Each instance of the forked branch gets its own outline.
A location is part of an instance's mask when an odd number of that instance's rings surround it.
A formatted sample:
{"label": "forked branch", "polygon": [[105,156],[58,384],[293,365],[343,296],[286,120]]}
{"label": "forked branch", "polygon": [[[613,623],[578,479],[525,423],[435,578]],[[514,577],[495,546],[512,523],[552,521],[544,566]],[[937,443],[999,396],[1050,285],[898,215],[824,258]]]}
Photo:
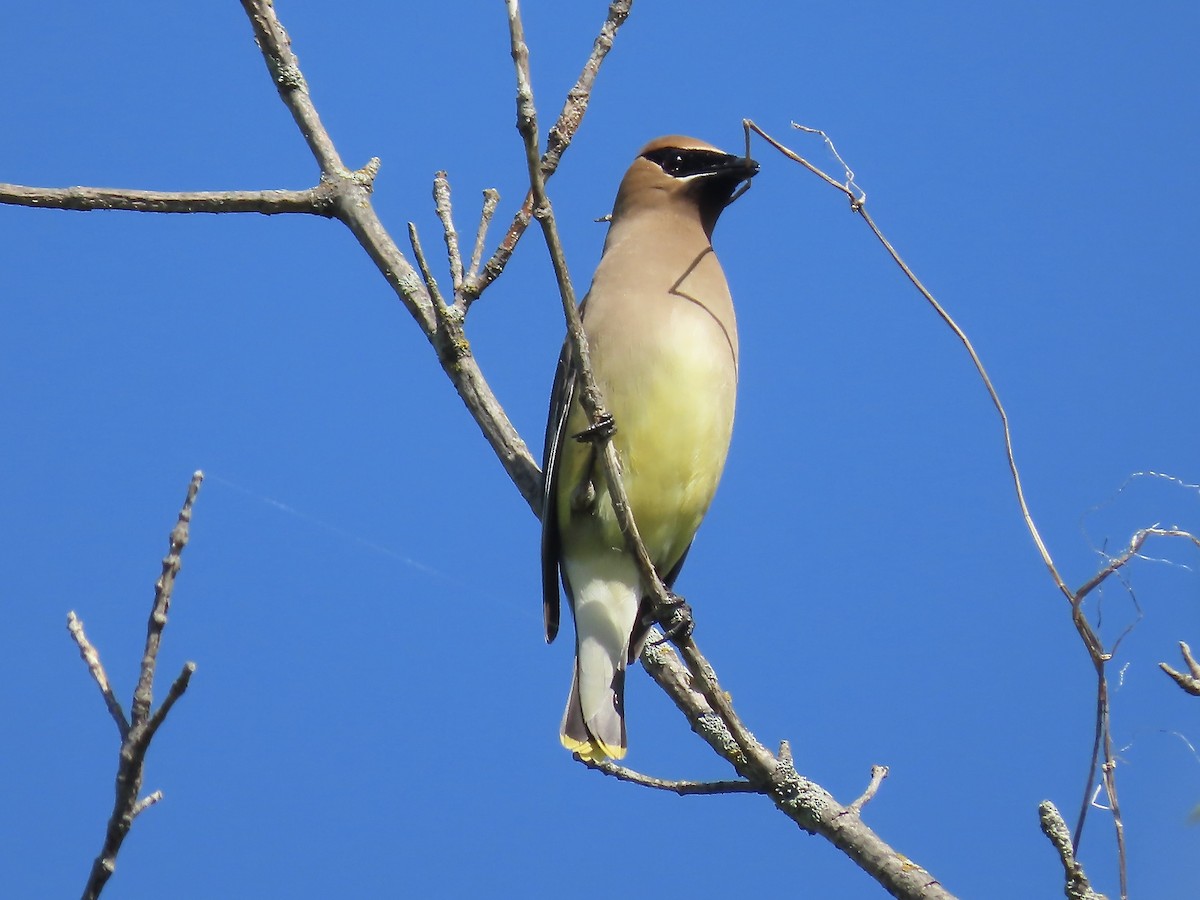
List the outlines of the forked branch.
{"label": "forked branch", "polygon": [[186,690],[196,667],[193,662],[186,663],[157,710],[153,710],[153,689],[162,634],[167,622],[175,580],[181,566],[181,554],[188,541],[192,509],[203,478],[201,471],[193,475],[176,524],[169,537],[169,550],[162,563],[162,572],[155,586],[155,595],[147,626],[147,637],[132,703],[132,721],[127,721],[115,698],[97,652],[87,639],[82,624],[73,611],[68,614],[68,629],[104,698],[109,712],[116,722],[121,739],[114,806],[108,822],[102,849],[94,861],[82,895],[85,900],[95,900],[115,870],[117,856],[135,818],[163,798],[159,790],[139,800],[143,778],[145,757],[155,734],[176,702]]}

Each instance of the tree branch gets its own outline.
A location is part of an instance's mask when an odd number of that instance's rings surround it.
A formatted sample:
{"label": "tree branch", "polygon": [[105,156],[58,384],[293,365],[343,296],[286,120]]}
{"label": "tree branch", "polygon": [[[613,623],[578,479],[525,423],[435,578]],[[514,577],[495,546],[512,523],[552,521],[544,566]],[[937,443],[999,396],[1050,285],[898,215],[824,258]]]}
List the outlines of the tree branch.
{"label": "tree branch", "polygon": [[478,275],[486,240],[486,236],[499,201],[499,192],[492,188],[483,190],[483,205],[474,248],[472,254],[469,271],[467,275],[467,281],[473,282]]}
{"label": "tree branch", "polygon": [[324,184],[302,191],[282,190],[204,192],[171,192],[130,189],[85,187],[49,188],[0,183],[0,203],[27,207],[83,211],[110,210],[162,213],[257,213],[265,215],[286,214],[303,214],[330,217],[334,215],[334,195],[330,185]]}
{"label": "tree branch", "polygon": [[539,507],[541,480],[538,466],[495,396],[471,352],[460,313],[444,314],[429,294],[418,271],[410,264],[384,227],[370,201],[370,188],[378,163],[358,173],[348,173],[318,115],[289,40],[269,0],[242,0],[262,54],[281,98],[290,111],[322,171],[322,181],[334,184],[336,216],[346,225],[430,341],[443,368],[509,476],[534,511]]}
{"label": "tree branch", "polygon": [[[192,508],[203,479],[202,472],[197,471],[193,476],[176,524],[170,535],[168,553],[163,562],[147,627],[147,639],[132,705],[132,724],[125,725],[123,713],[118,720],[121,738],[114,804],[107,826],[102,849],[94,861],[82,895],[85,900],[96,900],[115,870],[117,856],[136,816],[163,798],[158,790],[139,800],[138,796],[143,780],[145,757],[154,736],[175,703],[185,692],[196,665],[188,661],[170,689],[162,705],[151,714],[153,684],[162,632],[166,624],[175,580],[180,567],[180,555],[188,541]],[[79,646],[93,676],[101,685],[110,713],[117,717],[107,684],[94,649],[89,654],[83,647],[89,647],[78,620],[72,612],[68,617],[68,629]]]}
{"label": "tree branch", "polygon": [[[0,184],[0,202],[32,207],[89,210],[124,210],[171,213],[220,212],[296,213],[335,217],[346,225],[429,340],[443,368],[509,476],[536,515],[540,506],[541,477],[538,466],[495,396],[473,356],[463,325],[468,307],[503,270],[528,223],[532,207],[531,193],[494,253],[480,271],[486,233],[499,199],[494,189],[486,192],[469,273],[465,273],[452,222],[445,236],[456,245],[448,249],[456,297],[453,305],[438,304],[417,269],[409,262],[380,221],[369,198],[381,162],[375,157],[357,171],[348,170],[318,113],[286,31],[278,19],[272,0],[241,0],[258,45],[280,97],[291,114],[320,169],[320,184],[306,191],[166,192],[86,187],[55,189]],[[613,0],[579,78],[568,93],[541,166],[547,177],[554,172],[585,114],[599,69],[630,9],[633,0]],[[437,208],[445,226],[449,221],[449,185],[443,178],[437,185]]]}
{"label": "tree branch", "polygon": [[433,195],[435,202],[435,209],[443,228],[443,234],[447,249],[448,263],[452,278],[452,287],[457,301],[463,289],[464,266],[459,245],[458,235],[453,222],[450,187],[446,171],[439,171],[435,174]]}
{"label": "tree branch", "polygon": [[[480,269],[486,232],[496,201],[487,192],[469,272],[464,274],[458,246],[448,247],[457,296],[453,307],[439,302],[384,228],[369,199],[379,162],[376,158],[358,171],[348,171],[319,117],[287,35],[268,0],[242,0],[272,79],[321,169],[321,184],[307,192],[241,192],[198,194],[70,189],[84,206],[61,205],[57,208],[134,209],[149,211],[266,211],[261,208],[232,209],[238,203],[306,197],[312,207],[274,210],[334,216],[346,224],[430,340],[443,367],[517,487],[533,509],[538,510],[541,478],[533,459],[484,380],[461,328],[467,306],[501,273],[535,210],[553,256],[572,336],[587,381],[592,381],[569,279],[545,187],[585,113],[595,76],[630,8],[632,0],[613,0],[587,63],[549,134],[546,154],[539,155],[532,91],[528,90],[528,120],[522,122],[530,172],[530,192],[490,260]],[[669,646],[647,646],[642,661],[685,713],[694,729],[747,779],[747,789],[769,792],[775,804],[805,830],[822,834],[895,895],[905,897],[950,897],[928,873],[891,849],[861,822],[860,811],[872,790],[847,808],[837,803],[829,793],[796,772],[789,753],[770,754],[741,723],[709,665],[689,637],[678,641],[680,658]],[[105,846],[92,871],[101,888],[115,866],[115,857],[134,815],[156,802],[157,793],[137,801],[146,746],[169,710],[186,689],[194,666],[186,665],[158,711],[152,715],[152,679],[180,552],[188,537],[183,512],[159,583],[139,680],[118,774],[118,797]],[[667,595],[639,541],[620,482],[614,449],[606,441],[604,454],[615,506],[623,503],[624,529],[660,608]],[[510,0],[514,58],[525,52],[524,87],[528,88],[527,50],[520,35],[517,0]],[[53,206],[56,189],[29,189],[29,206]],[[443,222],[448,244],[453,231],[447,182]],[[602,399],[596,390],[590,414],[603,413]],[[188,515],[199,483],[199,472],[184,508]],[[222,209],[185,205],[226,202]],[[437,197],[439,217],[443,212],[442,197]],[[106,679],[96,678],[103,692]]]}
{"label": "tree branch", "polygon": [[119,734],[123,741],[128,734],[129,724],[123,710],[112,689],[106,673],[100,661],[98,652],[88,639],[84,631],[82,621],[77,618],[75,611],[68,612],[67,623],[68,631],[79,648],[81,656],[102,693],[107,709],[117,725]]}
{"label": "tree branch", "polygon": [[[744,126],[765,139],[769,144],[788,158],[800,164],[846,195],[850,200],[851,210],[861,217],[890,256],[935,312],[952,331],[968,353],[999,416],[1003,432],[1004,445],[1011,477],[1024,522],[1055,584],[1069,601],[1073,601],[1073,596],[1059,572],[1038,530],[1028,507],[1014,453],[1007,413],[979,356],[965,332],[921,282],[877,226],[865,207],[866,194],[860,190],[856,194],[853,173],[847,168],[847,179],[845,184],[839,182],[770,136],[749,119],[743,121]],[[825,132],[792,123],[794,127],[812,133],[820,134],[831,148],[832,144]],[[834,151],[840,162],[842,158]]]}
{"label": "tree branch", "polygon": [[1179,644],[1182,656],[1189,671],[1185,674],[1174,669],[1165,662],[1160,662],[1159,665],[1163,672],[1173,679],[1182,690],[1194,696],[1200,696],[1200,664],[1193,656],[1189,645],[1181,640]]}
{"label": "tree branch", "polygon": [[292,51],[290,38],[275,14],[273,0],[242,0],[242,4],[254,30],[255,38],[279,93],[324,174],[346,176],[350,175],[320,118],[309,93],[307,83],[299,67],[298,59]]}
{"label": "tree branch", "polygon": [[[540,161],[540,168],[544,180],[548,180],[554,173],[580,125],[587,110],[596,77],[605,58],[612,47],[618,31],[628,17],[634,0],[611,0],[606,18],[594,42],[592,51],[573,87],[569,90],[558,119],[549,131],[547,151]],[[531,188],[509,227],[508,231],[479,275],[469,280],[465,287],[468,304],[500,275],[531,220],[534,206],[534,195]]]}
{"label": "tree branch", "polygon": [[1065,893],[1069,900],[1106,900],[1105,896],[1093,891],[1081,865],[1075,856],[1069,832],[1065,823],[1055,805],[1049,801],[1043,801],[1039,806],[1039,818],[1041,829],[1057,851],[1065,872]]}
{"label": "tree branch", "polygon": [[589,768],[620,780],[648,788],[676,793],[680,796],[746,793],[764,793],[762,788],[743,780],[734,781],[700,782],[681,780],[665,780],[643,774],[606,760],[598,761],[584,758],[576,753],[574,758]]}
{"label": "tree branch", "polygon": [[871,771],[871,777],[867,787],[862,795],[846,807],[846,811],[859,814],[865,805],[872,800],[878,791],[883,781],[889,775],[889,767],[880,765],[873,765]]}

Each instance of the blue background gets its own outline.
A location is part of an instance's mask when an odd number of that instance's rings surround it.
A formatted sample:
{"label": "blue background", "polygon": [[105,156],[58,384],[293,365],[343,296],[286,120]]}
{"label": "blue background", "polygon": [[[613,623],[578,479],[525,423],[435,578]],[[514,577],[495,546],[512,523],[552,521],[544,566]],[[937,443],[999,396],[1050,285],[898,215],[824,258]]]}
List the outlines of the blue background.
{"label": "blue background", "polygon": [[[570,676],[570,637],[546,649],[540,636],[538,528],[438,368],[426,342],[342,225],[316,218],[53,212],[0,207],[0,679],[7,687],[0,803],[3,897],[63,897],[79,893],[111,807],[116,733],[63,625],[77,610],[128,707],[158,565],[192,470],[207,472],[162,654],[159,697],[186,659],[199,669],[150,751],[146,787],[167,797],[136,822],[106,896],[121,898],[481,896],[754,895],[872,898],[883,892],[842,856],[753,797],[683,798],[615,783],[572,762],[555,735]],[[821,141],[789,132],[790,119],[828,130],[852,165],[878,223],[976,342],[1007,405],[1032,510],[1068,582],[1078,585],[1138,528],[1155,522],[1200,530],[1200,489],[1132,475],[1154,470],[1200,482],[1196,220],[1200,9],[1194,2],[1013,4],[639,3],[601,74],[591,109],[551,188],[577,285],[586,289],[617,182],[640,144],[679,131],[737,149],[745,116],[832,170]],[[1072,822],[1083,796],[1095,701],[1092,669],[1017,512],[994,412],[965,354],[834,191],[758,142],[762,176],[720,223],[715,241],[738,302],[742,363],[738,424],[724,481],[678,585],[697,611],[697,639],[760,740],[791,740],[798,768],[848,802],[862,791],[873,762],[892,767],[866,821],[955,893],[976,898],[1059,895],[1062,869],[1037,826],[1036,803],[1052,798]],[[10,5],[0,66],[0,178],[13,183],[187,189],[308,188],[316,168],[271,84],[238,4]],[[322,117],[349,165],[383,158],[373,200],[395,238],[414,220],[443,273],[431,174],[449,169],[460,231],[473,236],[481,189],[498,187],[504,226],[525,189],[503,5],[279,2]],[[1114,731],[1133,894],[1149,899],[1196,896],[1199,707],[1156,670],[1183,638],[1199,645],[1197,551],[1183,542],[1161,542],[1090,604],[1108,642],[1137,620],[1112,666]],[[546,253],[535,230],[467,322],[474,353],[536,456],[563,325]],[[590,49],[604,4],[529,2],[524,9],[539,107],[548,126]],[[640,671],[629,682],[630,766],[664,778],[729,776]],[[1117,891],[1112,821],[1092,810],[1082,857],[1098,889]]]}

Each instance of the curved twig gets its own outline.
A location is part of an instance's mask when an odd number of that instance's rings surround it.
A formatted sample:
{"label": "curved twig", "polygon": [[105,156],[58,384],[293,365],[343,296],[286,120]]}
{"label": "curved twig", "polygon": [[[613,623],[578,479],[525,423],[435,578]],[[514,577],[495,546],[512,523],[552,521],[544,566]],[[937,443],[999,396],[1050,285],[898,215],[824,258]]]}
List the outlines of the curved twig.
{"label": "curved twig", "polygon": [[1134,558],[1147,538],[1152,535],[1187,538],[1200,547],[1200,538],[1182,530],[1153,527],[1138,530],[1128,547],[1074,592],[1065,583],[1034,521],[1026,499],[1015,457],[1007,413],[980,357],[965,332],[925,287],[880,230],[865,208],[866,194],[855,184],[853,175],[825,132],[793,123],[796,128],[822,136],[846,171],[845,183],[839,182],[773,138],[747,118],[743,123],[748,132],[753,131],[788,158],[796,162],[848,197],[852,211],[859,215],[904,274],[966,349],[1000,419],[1005,452],[1014,489],[1023,520],[1055,585],[1070,604],[1073,624],[1091,659],[1097,676],[1095,725],[1092,751],[1083,801],[1075,829],[1072,851],[1077,853],[1090,802],[1091,789],[1098,769],[1108,797],[1118,846],[1118,865],[1122,899],[1128,895],[1126,852],[1123,822],[1118,801],[1115,773],[1117,763],[1112,741],[1107,673],[1107,666],[1128,629],[1119,636],[1111,648],[1106,648],[1084,613],[1083,602],[1087,595]]}

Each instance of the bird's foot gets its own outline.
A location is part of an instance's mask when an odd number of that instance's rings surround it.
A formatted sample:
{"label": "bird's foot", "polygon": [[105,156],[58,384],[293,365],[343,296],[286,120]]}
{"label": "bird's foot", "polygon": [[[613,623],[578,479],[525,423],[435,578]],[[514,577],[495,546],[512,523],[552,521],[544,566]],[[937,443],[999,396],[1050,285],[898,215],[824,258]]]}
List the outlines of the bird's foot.
{"label": "bird's foot", "polygon": [[668,591],[666,602],[656,608],[654,613],[657,623],[665,631],[661,640],[653,641],[655,645],[679,639],[687,639],[692,635],[694,628],[694,621],[691,607],[681,595]]}
{"label": "bird's foot", "polygon": [[616,432],[615,420],[611,414],[604,413],[598,420],[577,434],[573,435],[573,439],[582,443],[595,443],[604,439],[611,438]]}

